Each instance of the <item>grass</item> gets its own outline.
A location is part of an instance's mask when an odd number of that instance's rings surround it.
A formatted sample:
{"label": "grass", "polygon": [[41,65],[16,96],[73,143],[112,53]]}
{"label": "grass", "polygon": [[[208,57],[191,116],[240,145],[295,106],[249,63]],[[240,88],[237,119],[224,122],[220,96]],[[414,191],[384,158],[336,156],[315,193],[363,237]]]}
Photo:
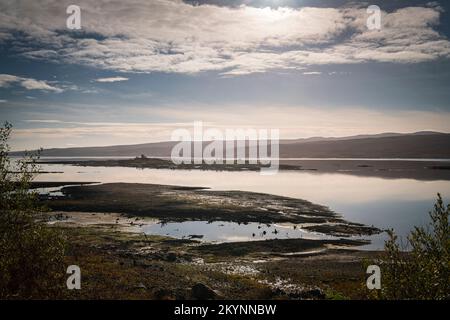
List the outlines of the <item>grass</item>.
{"label": "grass", "polygon": [[[118,231],[115,226],[64,227],[56,226],[63,229],[70,244],[65,260],[66,265],[74,264],[80,266],[82,275],[81,290],[65,291],[64,299],[193,299],[191,288],[197,283],[202,283],[217,291],[220,297],[228,299],[289,299],[289,295],[271,288],[269,283],[281,278],[295,284],[307,287],[321,287],[326,293],[326,299],[366,298],[362,285],[366,276],[361,261],[364,256],[371,255],[347,250],[333,251],[331,256],[325,255],[289,258],[282,261],[270,260],[271,254],[267,252],[267,245],[271,244],[275,250],[282,248],[299,250],[298,244],[293,241],[283,242],[278,240],[219,245],[199,245],[196,241],[186,240],[178,240],[162,236],[152,236]],[[225,264],[237,266],[246,264],[256,268],[260,272],[252,275],[227,273],[219,267]],[[265,263],[252,264],[251,260],[268,258]],[[206,264],[192,263],[197,258],[205,258]]]}
{"label": "grass", "polygon": [[[67,265],[74,264],[80,266],[82,275],[82,290],[67,291],[65,298],[72,299],[192,299],[190,288],[198,282],[203,283],[219,291],[224,298],[243,299],[253,299],[270,298],[270,289],[254,280],[234,275],[228,275],[218,271],[208,270],[194,264],[184,263],[180,260],[170,261],[164,253],[172,252],[176,255],[177,259],[183,256],[183,252],[190,243],[174,242],[164,237],[156,236],[145,236],[90,227],[86,228],[64,228],[71,245],[65,260]],[[139,255],[136,249],[149,247],[154,249],[154,254]]]}

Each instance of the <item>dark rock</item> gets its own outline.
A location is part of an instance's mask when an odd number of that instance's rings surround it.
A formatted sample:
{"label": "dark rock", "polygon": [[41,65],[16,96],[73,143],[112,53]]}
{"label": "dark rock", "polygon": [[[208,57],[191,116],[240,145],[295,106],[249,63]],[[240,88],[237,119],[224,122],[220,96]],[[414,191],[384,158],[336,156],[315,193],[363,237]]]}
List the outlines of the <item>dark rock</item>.
{"label": "dark rock", "polygon": [[216,292],[212,289],[204,284],[200,283],[198,283],[193,286],[191,290],[193,299],[205,300],[214,299],[218,296]]}
{"label": "dark rock", "polygon": [[193,235],[189,235],[188,238],[191,239],[201,239],[205,236],[201,235],[191,234]]}
{"label": "dark rock", "polygon": [[325,299],[326,295],[325,294],[320,288],[312,288],[314,289],[307,290],[302,292],[301,297],[301,298],[306,299]]}
{"label": "dark rock", "polygon": [[153,292],[153,295],[156,300],[169,300],[173,298],[172,292],[170,290],[164,289],[158,289]]}
{"label": "dark rock", "polygon": [[170,252],[168,253],[167,253],[166,257],[166,261],[171,262],[175,262],[177,260],[177,256],[174,252]]}

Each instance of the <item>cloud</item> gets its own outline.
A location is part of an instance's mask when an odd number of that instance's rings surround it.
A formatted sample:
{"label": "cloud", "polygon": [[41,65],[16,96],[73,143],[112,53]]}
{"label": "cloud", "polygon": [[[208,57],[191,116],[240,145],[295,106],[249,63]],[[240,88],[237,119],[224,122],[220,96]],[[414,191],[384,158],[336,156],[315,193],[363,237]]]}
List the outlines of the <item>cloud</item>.
{"label": "cloud", "polygon": [[190,123],[152,123],[88,122],[77,122],[57,120],[45,119],[27,122],[40,126],[37,128],[18,128],[13,130],[12,137],[13,139],[12,144],[15,150],[32,149],[38,148],[42,146],[47,147],[64,147],[69,143],[84,146],[92,146],[122,144],[130,144],[145,143],[151,141],[165,141],[170,139],[172,133],[176,128],[183,127],[189,128],[192,124]]}
{"label": "cloud", "polygon": [[64,123],[64,122],[60,120],[46,119],[33,119],[31,120],[23,120],[24,122],[33,123],[40,123],[51,124],[56,123],[61,124],[59,123]]}
{"label": "cloud", "polygon": [[99,91],[95,89],[86,89],[82,91],[82,93],[89,94],[95,94],[99,93]]}
{"label": "cloud", "polygon": [[382,12],[382,30],[369,30],[366,26],[367,13],[364,7],[326,8],[257,8],[244,5],[232,8],[224,6],[206,5],[196,6],[177,0],[166,0],[122,2],[118,0],[80,1],[82,32],[71,32],[65,29],[65,9],[70,2],[46,0],[34,5],[26,1],[1,1],[0,6],[0,33],[8,32],[14,39],[14,47],[21,56],[33,59],[85,65],[107,70],[126,72],[159,72],[192,74],[204,71],[214,71],[226,76],[233,76],[277,70],[302,70],[312,65],[349,64],[372,62],[415,63],[450,57],[450,41],[434,29],[440,22],[441,9],[437,7],[405,7],[392,12]]}
{"label": "cloud", "polygon": [[323,73],[321,72],[315,71],[311,71],[309,72],[303,72],[303,75],[320,75]]}
{"label": "cloud", "polygon": [[123,77],[109,77],[105,78],[99,78],[94,80],[97,82],[107,83],[116,82],[125,81],[129,80],[129,78]]}
{"label": "cloud", "polygon": [[[140,143],[170,140],[172,131],[181,127],[192,129],[194,121],[202,121],[205,128],[211,127],[223,129],[249,128],[262,129],[279,129],[281,138],[301,138],[315,136],[347,136],[359,134],[372,134],[386,132],[413,132],[427,130],[450,132],[450,112],[440,112],[399,110],[386,112],[371,110],[361,107],[350,107],[343,109],[336,109],[329,107],[295,106],[287,107],[261,105],[255,106],[224,106],[210,107],[205,111],[204,106],[182,106],[152,108],[150,112],[153,116],[164,115],[172,120],[168,122],[125,122],[69,121],[58,119],[37,119],[23,120],[31,125],[37,125],[37,128],[15,129],[15,136],[32,141],[43,141],[47,139],[54,139],[65,143],[71,142],[83,145],[98,145],[118,144],[118,139],[125,144]],[[146,118],[143,112],[140,117]]]}
{"label": "cloud", "polygon": [[34,78],[29,78],[21,77],[13,75],[5,74],[0,74],[0,87],[8,87],[12,84],[17,84],[28,90],[35,90],[50,91],[58,93],[65,91],[63,89],[49,84],[46,81],[33,79]]}
{"label": "cloud", "polygon": [[344,108],[340,108],[297,105],[289,106],[254,105],[238,105],[234,106],[221,106],[205,108],[204,106],[174,107],[155,108],[151,110],[153,115],[162,114],[179,123],[187,123],[195,121],[202,121],[215,127],[228,128],[278,128],[282,138],[298,138],[316,136],[347,136],[366,133],[371,134],[386,132],[413,132],[426,130],[450,132],[450,112],[446,111],[437,112],[433,111],[398,110],[383,111],[373,110],[359,106],[351,106]]}
{"label": "cloud", "polygon": [[[162,123],[150,123],[152,122],[145,123],[139,122],[141,123],[131,122],[96,122],[90,121],[92,122],[84,121],[65,121],[57,119],[28,119],[23,121],[28,123],[51,124],[72,125],[85,126],[89,127],[90,126],[106,126],[139,127],[143,126],[146,127],[158,126]],[[188,123],[170,123],[170,126],[183,126]]]}

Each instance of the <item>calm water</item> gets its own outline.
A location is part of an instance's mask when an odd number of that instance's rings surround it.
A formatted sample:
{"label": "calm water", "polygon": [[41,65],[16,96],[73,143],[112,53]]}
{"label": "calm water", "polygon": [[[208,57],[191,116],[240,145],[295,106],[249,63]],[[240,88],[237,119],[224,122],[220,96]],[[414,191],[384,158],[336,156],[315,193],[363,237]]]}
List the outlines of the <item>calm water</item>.
{"label": "calm water", "polygon": [[162,224],[158,223],[151,224],[143,227],[143,231],[148,234],[168,235],[184,239],[189,239],[204,240],[212,242],[258,241],[256,240],[298,238],[315,239],[334,238],[330,236],[326,237],[317,233],[307,232],[288,224],[266,224],[254,223],[240,224],[231,222],[219,221],[210,222],[204,221],[190,221],[186,222],[179,222]]}
{"label": "calm water", "polygon": [[[330,174],[300,171],[282,171],[272,176],[263,176],[256,172],[224,172],[192,170],[166,170],[113,167],[79,167],[67,165],[50,164],[41,166],[43,171],[62,172],[58,173],[40,174],[37,180],[44,181],[84,181],[107,182],[130,182],[209,187],[213,190],[238,190],[259,192],[304,199],[315,203],[326,205],[349,221],[359,222],[385,229],[392,228],[403,238],[414,225],[424,225],[428,220],[428,211],[432,208],[437,192],[441,193],[446,201],[450,198],[450,181],[421,181],[410,179],[385,179],[373,177],[362,177],[336,173]],[[217,241],[259,240],[263,238],[295,238],[299,237],[314,238],[317,234],[294,230],[292,226],[270,226],[262,238],[257,224],[242,225],[219,222],[210,223],[204,222],[187,222],[162,225],[156,224],[147,227],[144,231],[150,233],[167,234],[182,238],[191,235],[203,235],[203,240]],[[372,237],[373,244],[366,248],[381,248],[383,243],[383,236]],[[272,233],[276,228],[278,233]]]}

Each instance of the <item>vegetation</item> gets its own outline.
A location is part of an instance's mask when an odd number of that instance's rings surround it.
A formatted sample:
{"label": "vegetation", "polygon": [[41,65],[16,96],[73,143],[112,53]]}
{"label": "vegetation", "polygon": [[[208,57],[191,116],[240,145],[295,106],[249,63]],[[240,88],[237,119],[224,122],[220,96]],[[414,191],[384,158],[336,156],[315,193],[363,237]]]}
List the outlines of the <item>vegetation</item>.
{"label": "vegetation", "polygon": [[0,129],[0,261],[0,299],[19,299],[46,298],[57,297],[65,282],[64,280],[65,270],[63,262],[65,245],[61,232],[53,228],[48,227],[41,219],[44,208],[39,204],[36,193],[28,191],[30,184],[37,172],[38,168],[36,163],[37,155],[31,155],[17,161],[12,161],[9,157],[9,148],[8,141],[11,131],[11,126],[8,122]]}
{"label": "vegetation", "polygon": [[[343,250],[334,250],[329,258],[324,254],[312,259],[293,257],[280,264],[277,260],[257,264],[259,272],[256,278],[224,273],[219,267],[226,262],[248,259],[265,259],[268,255],[299,251],[301,245],[303,250],[321,248],[326,244],[358,244],[351,240],[315,241],[304,239],[292,239],[242,243],[191,246],[189,242],[150,236],[118,232],[116,225],[106,225],[99,227],[58,228],[49,227],[44,221],[45,211],[35,192],[30,192],[31,183],[38,170],[36,154],[17,161],[10,160],[8,141],[12,127],[7,123],[0,130],[0,299],[103,298],[141,298],[160,299],[193,298],[191,288],[200,282],[219,290],[225,298],[267,299],[272,298],[299,298],[273,289],[257,281],[264,278],[276,282],[280,274],[294,283],[327,288],[326,299],[366,298],[365,291],[357,288],[361,283],[359,276],[364,277],[360,261],[367,256],[374,260],[374,253]],[[450,235],[449,218],[450,206],[445,206],[439,194],[434,209],[430,214],[431,221],[428,227],[417,227],[409,234],[407,248],[401,245],[393,231],[389,232],[390,238],[385,244],[385,250],[378,261],[370,264],[381,264],[381,290],[373,290],[377,298],[388,299],[450,299]],[[65,291],[66,267],[69,263],[83,266],[83,290]],[[130,186],[104,185],[90,189],[115,188],[130,199],[137,197],[148,198],[148,189],[135,192],[144,186],[134,185],[131,193]],[[219,269],[209,269],[202,265],[183,263],[200,257],[215,264]],[[92,199],[88,198],[96,208],[110,201],[97,193]],[[185,207],[177,208],[198,213],[199,207],[190,207],[188,202]],[[65,240],[62,231],[71,241],[71,246],[66,251]],[[180,189],[176,186],[176,191],[196,192],[201,195],[201,190]],[[233,193],[216,193],[216,197],[233,195]],[[235,196],[237,201],[252,199]],[[83,188],[70,188],[83,194]],[[161,202],[161,208],[165,207],[167,202]],[[151,192],[161,192],[156,189]]]}
{"label": "vegetation", "polygon": [[[450,232],[449,219],[450,205],[445,206],[439,193],[438,198],[433,210],[429,213],[431,221],[427,227],[415,227],[408,237],[407,243],[402,247],[393,231],[388,232],[390,237],[385,243],[385,255],[382,260],[381,271],[381,289],[377,297],[384,299],[450,299]],[[407,248],[409,252],[402,252]]]}

